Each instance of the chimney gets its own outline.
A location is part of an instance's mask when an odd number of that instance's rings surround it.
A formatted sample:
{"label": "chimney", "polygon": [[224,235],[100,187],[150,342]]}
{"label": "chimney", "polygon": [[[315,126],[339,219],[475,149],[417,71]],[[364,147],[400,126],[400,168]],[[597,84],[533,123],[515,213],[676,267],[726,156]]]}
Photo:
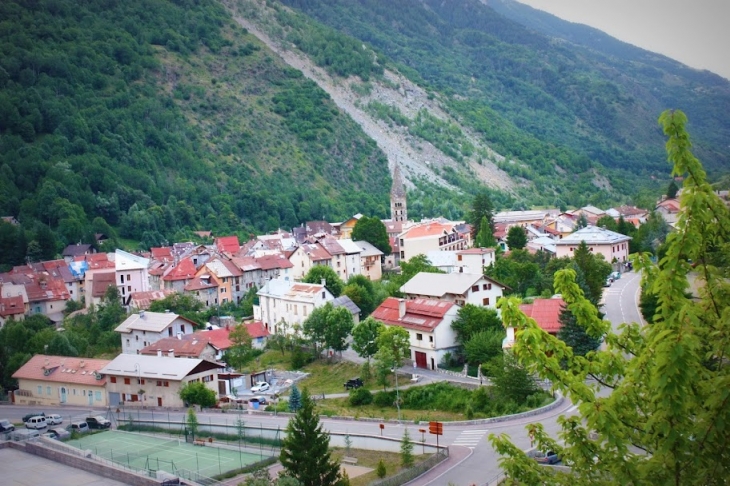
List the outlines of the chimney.
{"label": "chimney", "polygon": [[174,358],[175,356],[174,349],[170,349],[169,351],[168,349],[168,357]]}
{"label": "chimney", "polygon": [[326,286],[326,279],[324,278],[321,279],[321,284],[322,286]]}
{"label": "chimney", "polygon": [[144,310],[140,310],[139,312],[139,316],[140,318],[144,318],[145,316],[145,312]]}
{"label": "chimney", "polygon": [[170,312],[170,310],[169,309],[165,309],[164,313],[165,312],[167,314],[171,313]]}
{"label": "chimney", "polygon": [[161,349],[157,349],[157,355],[158,357],[162,357],[162,351]]}
{"label": "chimney", "polygon": [[405,299],[398,299],[398,303],[399,319],[401,319],[405,316],[406,312],[406,303]]}

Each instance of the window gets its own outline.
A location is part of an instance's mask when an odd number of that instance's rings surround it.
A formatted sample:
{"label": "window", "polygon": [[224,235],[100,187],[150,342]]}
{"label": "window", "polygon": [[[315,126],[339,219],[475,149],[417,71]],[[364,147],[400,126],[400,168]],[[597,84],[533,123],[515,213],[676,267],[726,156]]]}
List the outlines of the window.
{"label": "window", "polygon": [[125,282],[124,277],[124,275],[120,275],[121,282],[119,282],[123,284]]}
{"label": "window", "polygon": [[303,316],[307,316],[307,307],[305,306],[303,306]]}
{"label": "window", "polygon": [[489,299],[490,298],[484,298],[483,301],[483,305],[488,306],[490,302]]}
{"label": "window", "polygon": [[164,387],[169,387],[169,383],[168,381],[164,381],[163,384]]}
{"label": "window", "polygon": [[110,382],[113,383],[117,383],[117,381],[116,377],[112,376],[111,378],[110,376]]}
{"label": "window", "polygon": [[173,331],[172,327],[169,327],[168,330],[168,336],[172,337]]}
{"label": "window", "polygon": [[462,261],[462,255],[458,255],[457,258],[458,261]]}
{"label": "window", "polygon": [[181,324],[180,327],[180,332],[184,334],[185,332],[185,328],[184,324]]}
{"label": "window", "polygon": [[145,383],[145,379],[138,379],[138,384],[144,385]]}
{"label": "window", "polygon": [[42,385],[38,385],[37,388],[37,393],[38,395],[42,395],[43,389]]}
{"label": "window", "polygon": [[434,339],[432,335],[430,336],[429,337],[429,342],[432,343],[434,342]]}
{"label": "window", "polygon": [[421,333],[416,333],[416,340],[420,341],[423,340],[423,337]]}
{"label": "window", "polygon": [[131,281],[131,274],[127,274],[127,281]]}
{"label": "window", "polygon": [[492,284],[490,283],[485,283],[482,288],[484,289],[482,290],[491,290],[492,288]]}
{"label": "window", "polygon": [[472,292],[478,292],[479,290],[479,286],[477,285],[473,285],[471,288]]}
{"label": "window", "polygon": [[139,336],[137,334],[135,337],[136,342],[137,341],[139,340]]}
{"label": "window", "polygon": [[48,386],[46,388],[46,395],[51,395],[51,388],[52,387]]}
{"label": "window", "polygon": [[298,306],[296,305],[292,306],[294,307],[293,311],[294,315],[298,315]]}
{"label": "window", "polygon": [[404,251],[401,251],[400,254],[400,258],[402,259],[406,258],[404,256]]}
{"label": "window", "polygon": [[77,395],[77,391],[78,390],[74,389],[73,388],[72,393],[74,396]]}
{"label": "window", "polygon": [[124,378],[124,384],[126,385],[130,385],[131,383],[131,382],[130,378]]}
{"label": "window", "polygon": [[102,396],[100,391],[96,391],[94,394],[94,397],[95,401],[100,401],[102,400]]}
{"label": "window", "polygon": [[325,299],[325,295],[326,295],[324,290],[322,293],[322,299]]}
{"label": "window", "polygon": [[157,386],[162,386],[162,382],[161,380],[157,380],[156,385]]}
{"label": "window", "polygon": [[127,286],[127,291],[129,292],[133,291],[132,290],[131,286]]}

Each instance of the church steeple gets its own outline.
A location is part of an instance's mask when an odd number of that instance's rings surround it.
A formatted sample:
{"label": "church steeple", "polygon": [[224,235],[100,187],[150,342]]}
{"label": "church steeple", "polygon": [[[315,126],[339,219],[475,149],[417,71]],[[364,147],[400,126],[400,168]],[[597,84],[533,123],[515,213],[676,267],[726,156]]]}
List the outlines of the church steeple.
{"label": "church steeple", "polygon": [[390,192],[391,208],[391,220],[404,222],[407,221],[407,214],[406,193],[401,174],[397,163],[396,161],[393,177],[393,184]]}

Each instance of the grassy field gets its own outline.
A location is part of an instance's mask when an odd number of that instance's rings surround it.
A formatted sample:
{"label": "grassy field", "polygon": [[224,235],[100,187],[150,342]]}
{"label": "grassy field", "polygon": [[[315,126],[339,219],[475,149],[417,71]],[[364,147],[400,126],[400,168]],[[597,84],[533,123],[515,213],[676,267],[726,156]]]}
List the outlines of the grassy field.
{"label": "grassy field", "polygon": [[[398,419],[398,410],[394,407],[383,407],[373,404],[354,407],[349,405],[347,397],[335,399],[317,400],[317,409],[320,414],[328,416],[351,416],[357,418],[381,418],[385,420]],[[401,420],[426,421],[451,421],[466,420],[465,414],[436,410],[413,410],[401,408]]]}
{"label": "grassy field", "polygon": [[[401,469],[401,458],[399,453],[385,453],[381,451],[375,451],[359,449],[351,449],[347,454],[344,448],[332,448],[332,457],[338,461],[344,456],[354,457],[358,459],[357,465],[372,468],[373,471],[358,477],[349,479],[352,486],[365,486],[378,479],[376,472],[378,461],[382,459],[386,467],[386,477],[398,473]],[[431,456],[431,454],[415,456],[416,463],[420,462]]]}

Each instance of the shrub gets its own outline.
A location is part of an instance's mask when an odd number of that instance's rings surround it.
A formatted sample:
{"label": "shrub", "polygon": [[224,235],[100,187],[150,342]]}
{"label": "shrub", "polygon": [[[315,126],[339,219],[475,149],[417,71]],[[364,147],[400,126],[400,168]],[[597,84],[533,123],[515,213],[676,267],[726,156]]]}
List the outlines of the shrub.
{"label": "shrub", "polygon": [[383,478],[386,476],[387,472],[386,467],[384,462],[381,458],[377,464],[376,473],[379,478]]}
{"label": "shrub", "polygon": [[396,395],[394,391],[387,392],[383,391],[379,391],[381,392],[376,393],[374,397],[374,404],[381,407],[392,406],[396,399]]}
{"label": "shrub", "polygon": [[349,401],[352,406],[368,405],[373,402],[373,397],[372,393],[368,390],[364,388],[359,388],[350,391]]}

